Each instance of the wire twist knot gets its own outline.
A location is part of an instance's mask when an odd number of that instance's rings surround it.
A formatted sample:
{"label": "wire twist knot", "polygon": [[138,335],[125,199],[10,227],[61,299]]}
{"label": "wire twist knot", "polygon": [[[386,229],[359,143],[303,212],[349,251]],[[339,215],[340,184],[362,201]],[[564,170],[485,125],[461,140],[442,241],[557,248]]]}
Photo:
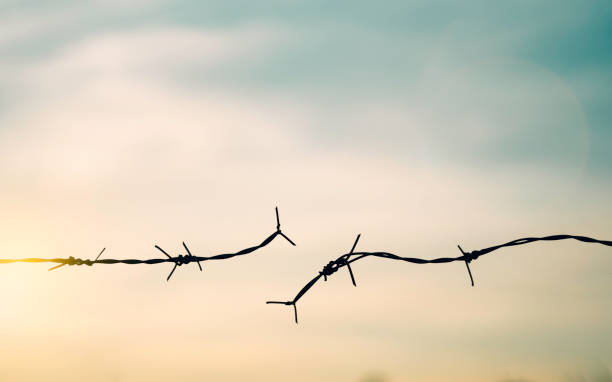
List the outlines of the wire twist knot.
{"label": "wire twist knot", "polygon": [[77,265],[77,266],[84,265],[92,266],[94,263],[94,261],[87,259],[76,258],[72,256],[71,256],[65,260],[65,264],[70,266]]}
{"label": "wire twist knot", "polygon": [[180,255],[176,256],[178,257],[173,257],[172,260],[177,266],[180,266],[184,264],[188,264],[191,262],[196,261],[198,260],[194,257],[196,256],[188,255],[184,255],[186,256]]}
{"label": "wire twist knot", "polygon": [[333,274],[338,271],[339,267],[338,263],[335,261],[330,261],[327,265],[326,264],[320,272],[319,270],[319,274],[324,277],[324,280],[327,281],[327,277],[332,275]]}
{"label": "wire twist knot", "polygon": [[464,260],[468,263],[469,263],[473,260],[475,260],[483,254],[480,250],[473,250],[475,251],[468,252],[464,252],[463,257],[464,255]]}

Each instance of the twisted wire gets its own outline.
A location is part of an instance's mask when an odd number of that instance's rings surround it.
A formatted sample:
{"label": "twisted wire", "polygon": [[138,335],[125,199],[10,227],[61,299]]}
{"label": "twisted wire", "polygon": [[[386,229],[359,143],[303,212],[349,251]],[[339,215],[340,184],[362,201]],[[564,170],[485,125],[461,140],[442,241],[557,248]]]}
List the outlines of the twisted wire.
{"label": "twisted wire", "polygon": [[28,263],[58,263],[59,265],[50,268],[49,271],[65,266],[79,266],[83,265],[92,266],[98,264],[122,264],[135,265],[146,264],[150,265],[164,263],[174,263],[174,266],[167,277],[166,281],[169,281],[177,267],[194,262],[196,262],[201,272],[202,270],[201,262],[217,260],[223,260],[239,256],[246,255],[266,246],[272,242],[277,236],[281,236],[294,246],[297,245],[280,230],[280,221],[277,207],[275,208],[276,218],[276,231],[271,234],[259,244],[254,246],[243,249],[234,253],[228,253],[220,254],[208,257],[197,256],[193,256],[184,241],[182,244],[186,252],[186,255],[170,256],[167,252],[157,245],[154,247],[164,254],[167,258],[137,259],[99,259],[106,248],[103,249],[94,260],[77,258],[71,256],[67,258],[49,258],[51,259],[39,258],[5,259],[0,259],[0,264],[23,262]]}
{"label": "twisted wire", "polygon": [[[587,243],[594,243],[612,247],[612,241],[595,239],[590,237],[564,234],[539,237],[530,237],[517,239],[512,241],[478,250],[467,252],[457,245],[462,255],[455,257],[445,257],[429,259],[410,257],[403,257],[387,252],[354,252],[361,235],[359,233],[349,252],[340,256],[336,259],[328,262],[316,276],[303,286],[292,300],[284,301],[267,301],[266,304],[279,304],[293,306],[295,322],[298,324],[297,303],[322,277],[324,281],[343,267],[347,268],[353,285],[357,286],[351,266],[352,263],[370,256],[402,261],[417,264],[431,264],[448,263],[462,260],[466,266],[472,287],[474,286],[474,281],[469,264],[480,257],[502,248],[522,245],[538,241],[551,241],[571,239]],[[194,262],[196,262],[201,272],[202,268],[201,262],[215,260],[222,260],[249,254],[270,244],[277,236],[281,236],[293,246],[297,245],[281,231],[278,210],[277,206],[275,210],[277,226],[275,231],[258,244],[233,253],[227,253],[206,257],[192,255],[186,244],[182,242],[186,255],[171,256],[163,249],[155,244],[155,248],[164,254],[167,258],[137,259],[99,259],[106,248],[102,250],[94,260],[77,258],[71,256],[67,258],[40,258],[0,259],[0,264],[23,262],[28,263],[41,263],[46,262],[59,264],[48,270],[50,271],[57,269],[66,265],[73,266],[104,264],[124,264],[133,265],[146,264],[150,265],[164,263],[173,263],[174,265],[166,280],[169,281],[177,267]]]}
{"label": "twisted wire", "polygon": [[278,304],[292,306],[294,311],[294,318],[297,325],[298,319],[296,304],[303,296],[307,292],[323,277],[324,282],[330,276],[342,268],[347,267],[353,285],[356,286],[354,275],[350,264],[361,259],[371,256],[376,257],[402,261],[417,264],[432,264],[449,263],[457,261],[461,261],[465,263],[468,272],[472,288],[474,285],[474,281],[469,264],[480,257],[502,248],[527,244],[538,241],[552,241],[570,239],[588,243],[594,243],[612,247],[612,241],[600,240],[583,236],[561,234],[542,237],[531,237],[518,239],[505,243],[470,252],[466,252],[458,245],[462,255],[457,257],[444,257],[431,259],[427,259],[410,257],[403,257],[387,252],[354,252],[355,248],[360,238],[360,233],[356,239],[350,251],[327,263],[317,275],[302,287],[292,300],[284,301],[267,301],[266,304]]}

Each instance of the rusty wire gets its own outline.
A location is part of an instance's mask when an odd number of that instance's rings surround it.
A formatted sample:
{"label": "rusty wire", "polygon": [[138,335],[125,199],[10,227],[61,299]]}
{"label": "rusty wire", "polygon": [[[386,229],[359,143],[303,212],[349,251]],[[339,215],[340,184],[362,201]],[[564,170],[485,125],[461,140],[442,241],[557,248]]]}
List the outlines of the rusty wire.
{"label": "rusty wire", "polygon": [[73,266],[79,266],[83,265],[92,266],[98,264],[126,264],[133,265],[146,264],[150,265],[164,263],[174,263],[174,266],[167,277],[168,282],[177,267],[194,262],[196,262],[201,272],[202,270],[201,262],[215,260],[222,260],[251,253],[267,245],[275,239],[279,235],[286,239],[291,245],[295,246],[296,244],[280,230],[280,221],[278,212],[278,208],[275,208],[277,225],[276,230],[259,244],[251,247],[246,248],[234,253],[220,254],[208,257],[193,256],[184,241],[182,244],[187,254],[173,257],[160,247],[155,244],[155,248],[164,254],[167,258],[137,259],[99,259],[106,248],[103,249],[94,260],[77,258],[71,256],[67,258],[54,258],[50,259],[38,258],[6,259],[0,259],[0,264],[21,262],[32,263],[43,263],[47,262],[60,264],[49,269],[49,271],[62,267],[66,265]]}
{"label": "rusty wire", "polygon": [[448,263],[457,261],[461,261],[465,262],[471,283],[472,287],[475,285],[469,264],[481,256],[485,255],[501,248],[526,244],[538,241],[552,241],[568,239],[572,239],[588,243],[596,243],[612,247],[612,241],[600,240],[584,236],[566,235],[554,235],[542,237],[533,237],[517,239],[503,244],[497,245],[482,249],[466,252],[458,245],[462,255],[457,257],[448,257],[429,259],[407,257],[403,257],[387,252],[354,252],[356,246],[360,238],[360,233],[356,239],[350,251],[325,265],[321,271],[302,288],[292,300],[286,301],[267,301],[266,304],[277,304],[293,306],[295,323],[298,324],[298,319],[296,303],[322,278],[327,282],[327,278],[343,267],[347,267],[353,285],[356,286],[354,275],[351,267],[351,263],[370,256],[403,261],[416,264],[429,264]]}

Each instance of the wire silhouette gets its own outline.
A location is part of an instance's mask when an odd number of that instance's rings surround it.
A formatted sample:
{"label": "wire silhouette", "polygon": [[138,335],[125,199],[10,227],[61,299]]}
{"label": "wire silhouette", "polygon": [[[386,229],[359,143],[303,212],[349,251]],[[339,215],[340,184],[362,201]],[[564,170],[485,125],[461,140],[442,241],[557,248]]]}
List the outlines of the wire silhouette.
{"label": "wire silhouette", "polygon": [[347,267],[353,285],[356,286],[354,275],[350,264],[354,262],[369,256],[403,261],[416,264],[431,264],[448,263],[457,261],[461,261],[465,262],[472,287],[474,286],[474,281],[469,264],[480,257],[502,248],[526,244],[538,241],[552,241],[568,239],[572,239],[588,243],[596,243],[612,247],[612,241],[600,240],[588,237],[562,234],[542,237],[533,237],[517,239],[503,244],[497,245],[482,249],[466,252],[458,245],[462,255],[457,257],[447,257],[431,259],[427,259],[407,257],[403,257],[387,252],[354,252],[355,248],[360,238],[359,233],[350,251],[325,265],[322,270],[301,289],[292,300],[286,301],[267,301],[266,304],[277,304],[293,306],[295,322],[298,323],[298,318],[296,304],[303,296],[307,292],[322,278],[327,282],[327,278],[343,267]]}
{"label": "wire silhouette", "polygon": [[[474,286],[474,280],[469,264],[480,257],[502,248],[526,244],[538,241],[552,241],[570,239],[588,243],[595,243],[612,247],[612,241],[594,239],[589,237],[563,234],[540,237],[531,237],[518,239],[505,243],[478,250],[466,252],[458,245],[462,255],[457,257],[446,257],[430,259],[403,257],[387,252],[354,252],[361,235],[359,233],[350,251],[325,265],[321,271],[303,287],[291,301],[267,301],[266,304],[279,304],[293,306],[295,322],[298,323],[297,302],[322,278],[327,282],[327,278],[343,267],[347,267],[352,283],[356,287],[354,274],[351,267],[351,263],[370,256],[402,261],[417,264],[431,264],[448,263],[462,260],[466,266],[472,287]],[[23,262],[30,263],[42,263],[47,262],[59,264],[48,269],[51,271],[67,265],[71,266],[75,265],[79,266],[84,265],[91,266],[97,264],[126,264],[130,265],[145,264],[150,265],[164,263],[174,263],[173,267],[165,280],[169,281],[177,267],[194,262],[196,262],[200,270],[204,270],[200,262],[212,260],[222,260],[249,254],[268,245],[279,235],[288,241],[291,245],[296,246],[294,242],[280,230],[279,208],[275,207],[276,221],[276,230],[259,244],[233,253],[220,254],[208,257],[193,256],[186,244],[182,242],[186,255],[171,256],[163,249],[155,244],[155,248],[164,254],[167,258],[137,259],[99,259],[106,249],[104,247],[94,260],[77,258],[73,257],[48,259],[42,258],[0,259],[0,264]]]}
{"label": "wire silhouette", "polygon": [[67,258],[56,258],[52,259],[36,258],[8,259],[0,259],[0,264],[21,262],[32,263],[40,263],[48,262],[60,264],[49,269],[49,271],[57,269],[66,265],[72,266],[74,265],[79,266],[84,265],[91,266],[95,264],[127,264],[131,265],[146,264],[174,263],[174,266],[167,277],[167,282],[171,278],[177,267],[194,262],[196,262],[201,272],[202,270],[201,262],[213,260],[222,260],[244,255],[248,254],[266,246],[274,240],[279,235],[286,239],[291,245],[295,246],[296,244],[280,230],[280,221],[277,206],[275,209],[277,226],[276,224],[276,230],[259,244],[251,247],[246,248],[234,253],[221,254],[208,257],[193,256],[184,241],[182,244],[187,254],[174,257],[170,256],[167,252],[157,245],[154,246],[168,258],[138,259],[99,259],[106,248],[103,249],[94,260],[77,258],[71,256]]}

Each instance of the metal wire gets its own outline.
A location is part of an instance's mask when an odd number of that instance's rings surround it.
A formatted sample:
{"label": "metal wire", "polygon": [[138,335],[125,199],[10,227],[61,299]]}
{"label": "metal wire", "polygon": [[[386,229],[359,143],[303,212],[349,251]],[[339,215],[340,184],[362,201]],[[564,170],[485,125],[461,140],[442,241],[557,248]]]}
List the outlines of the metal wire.
{"label": "metal wire", "polygon": [[[354,252],[360,238],[359,233],[350,251],[325,265],[322,270],[301,289],[291,301],[267,301],[266,304],[279,304],[293,306],[295,322],[298,324],[297,303],[322,277],[326,282],[328,277],[332,275],[342,268],[347,267],[353,285],[356,286],[354,274],[351,267],[351,263],[370,256],[402,261],[417,264],[434,264],[461,261],[465,262],[472,287],[474,285],[474,280],[469,264],[480,257],[502,248],[527,244],[538,241],[552,241],[570,239],[588,243],[595,243],[612,247],[612,241],[594,239],[589,237],[563,234],[540,237],[532,237],[517,239],[509,242],[470,252],[466,252],[458,245],[462,255],[457,257],[447,257],[428,259],[409,257],[403,257],[387,252]],[[184,241],[182,244],[187,254],[173,257],[156,244],[155,248],[164,254],[167,258],[137,259],[99,259],[106,248],[102,250],[94,260],[77,258],[71,256],[67,258],[54,258],[50,259],[40,258],[0,259],[0,264],[23,262],[28,263],[58,263],[48,271],[57,269],[66,265],[73,266],[104,264],[124,264],[133,265],[146,264],[150,265],[164,263],[173,263],[174,265],[166,280],[169,281],[177,267],[194,262],[196,262],[201,272],[203,268],[200,262],[215,260],[223,260],[239,256],[246,255],[266,246],[274,240],[277,236],[281,236],[293,246],[297,245],[281,231],[278,210],[277,206],[275,210],[277,226],[276,231],[263,240],[260,244],[246,248],[234,253],[220,254],[208,257],[194,256]]]}
{"label": "metal wire", "polygon": [[174,263],[174,266],[167,277],[167,281],[170,279],[177,267],[194,262],[198,264],[200,271],[202,271],[201,262],[215,260],[223,260],[238,256],[245,255],[264,247],[273,241],[279,235],[286,239],[291,245],[295,246],[295,243],[280,230],[280,221],[277,207],[275,208],[277,225],[276,231],[263,240],[260,244],[246,248],[234,253],[220,254],[208,257],[193,256],[184,241],[182,244],[186,252],[186,255],[171,256],[159,246],[155,245],[155,248],[162,252],[168,258],[136,259],[99,259],[106,248],[103,249],[94,260],[77,258],[71,256],[67,258],[55,258],[51,259],[37,258],[7,259],[0,259],[0,264],[21,262],[32,263],[43,263],[47,262],[60,264],[49,269],[49,271],[62,267],[66,265],[72,266],[74,265],[79,266],[83,265],[92,266],[96,264],[124,264],[135,265],[146,264],[150,265],[164,263]]}
{"label": "metal wire", "polygon": [[327,278],[343,267],[347,267],[353,285],[356,286],[354,275],[350,264],[354,262],[369,256],[403,261],[416,264],[429,264],[448,263],[458,261],[465,261],[472,287],[475,285],[469,264],[480,257],[502,248],[526,244],[538,241],[552,241],[568,239],[572,239],[588,243],[595,243],[612,247],[612,241],[594,239],[589,237],[572,235],[554,235],[542,237],[532,237],[517,239],[503,244],[497,245],[482,249],[466,252],[458,245],[462,255],[457,257],[446,257],[431,259],[427,259],[408,257],[403,257],[387,252],[354,252],[356,246],[360,238],[360,233],[356,239],[349,253],[344,254],[325,265],[321,271],[302,288],[292,300],[286,301],[267,301],[266,304],[277,304],[293,306],[295,323],[298,324],[298,318],[296,304],[302,297],[307,292],[322,278],[327,282]]}

